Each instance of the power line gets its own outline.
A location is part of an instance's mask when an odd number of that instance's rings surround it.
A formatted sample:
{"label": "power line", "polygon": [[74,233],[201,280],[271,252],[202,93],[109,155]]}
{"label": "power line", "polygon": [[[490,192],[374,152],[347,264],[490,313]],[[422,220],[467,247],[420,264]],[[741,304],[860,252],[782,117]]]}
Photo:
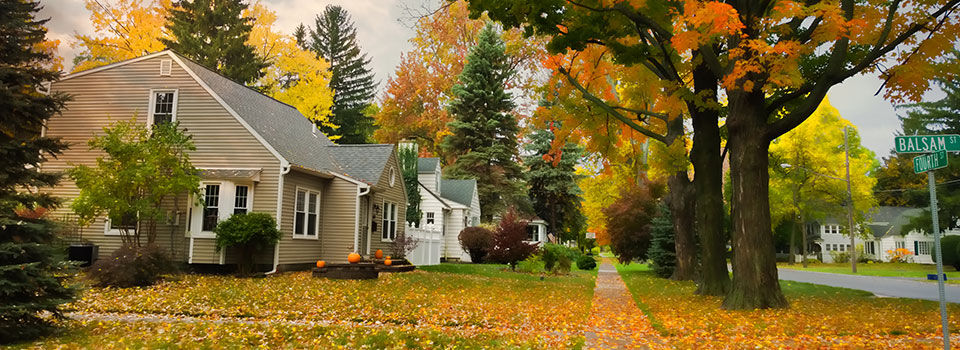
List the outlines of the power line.
{"label": "power line", "polygon": [[[921,191],[921,190],[925,191],[927,189],[923,188],[898,188],[900,189],[896,189],[878,190],[873,192],[893,192],[914,191]],[[960,182],[960,179],[955,179],[936,184],[936,186],[940,186]]]}

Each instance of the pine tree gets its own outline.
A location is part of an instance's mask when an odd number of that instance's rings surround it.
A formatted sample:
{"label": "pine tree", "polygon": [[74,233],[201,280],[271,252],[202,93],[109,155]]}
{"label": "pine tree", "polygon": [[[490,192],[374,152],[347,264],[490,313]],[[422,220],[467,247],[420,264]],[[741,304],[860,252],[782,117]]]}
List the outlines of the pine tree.
{"label": "pine tree", "polygon": [[525,148],[531,154],[523,159],[529,170],[526,176],[533,208],[539,217],[547,221],[548,225],[548,232],[564,241],[578,239],[583,225],[576,225],[579,221],[576,216],[581,215],[581,193],[577,181],[583,177],[575,173],[575,167],[581,158],[583,150],[575,143],[567,143],[557,152],[551,152],[551,148],[555,138],[554,129],[559,123],[550,123],[550,127],[546,129],[537,129],[529,136],[530,142]]}
{"label": "pine tree", "polygon": [[422,212],[420,208],[421,198],[418,179],[418,159],[417,148],[401,145],[398,150],[398,157],[407,194],[407,207],[405,215],[407,223],[418,225],[422,216]]}
{"label": "pine tree", "polygon": [[4,37],[0,46],[0,110],[0,287],[0,343],[36,337],[50,329],[49,319],[40,317],[38,313],[46,311],[60,318],[58,306],[73,299],[74,290],[63,286],[61,279],[65,268],[61,252],[52,245],[55,239],[53,223],[44,218],[44,213],[58,202],[48,195],[38,193],[33,189],[52,186],[58,182],[59,175],[39,171],[40,164],[48,157],[59,155],[68,146],[60,140],[40,136],[44,122],[64,108],[68,96],[59,93],[45,94],[37,91],[42,85],[59,78],[60,72],[44,67],[52,63],[53,56],[36,48],[46,39],[45,20],[36,20],[34,16],[41,9],[38,1],[0,1],[0,31]]}
{"label": "pine tree", "polygon": [[651,221],[651,244],[648,253],[654,273],[658,276],[663,278],[667,278],[673,275],[676,264],[675,243],[674,238],[675,234],[671,219],[671,213],[668,206],[661,202],[658,208],[659,214]]}
{"label": "pine tree", "polygon": [[246,85],[251,84],[264,75],[264,70],[269,64],[263,58],[256,55],[254,48],[246,44],[253,26],[253,18],[243,16],[243,12],[249,5],[239,0],[181,0],[174,5],[170,12],[167,27],[171,38],[161,40],[167,47],[233,80]]}
{"label": "pine tree", "polygon": [[519,131],[517,119],[511,112],[515,107],[511,94],[505,91],[505,81],[513,73],[508,63],[505,47],[492,25],[488,24],[479,35],[477,45],[471,49],[457,85],[452,88],[454,97],[448,109],[455,119],[448,124],[453,134],[445,138],[442,145],[445,152],[456,157],[456,161],[449,167],[448,174],[455,178],[473,178],[477,180],[481,210],[485,220],[489,221],[495,215],[501,213],[507,206],[520,204],[525,196],[522,169],[518,162],[518,146],[517,135]]}
{"label": "pine tree", "polygon": [[331,122],[339,127],[335,129],[325,125],[320,125],[322,131],[330,136],[339,137],[337,142],[343,144],[352,144],[369,143],[374,130],[373,117],[364,112],[374,97],[376,86],[373,73],[369,67],[370,59],[362,53],[356,39],[356,28],[349,14],[341,6],[328,5],[321,16],[315,18],[315,28],[310,28],[310,41],[308,47],[330,63],[332,74],[330,86],[334,91],[334,101]]}

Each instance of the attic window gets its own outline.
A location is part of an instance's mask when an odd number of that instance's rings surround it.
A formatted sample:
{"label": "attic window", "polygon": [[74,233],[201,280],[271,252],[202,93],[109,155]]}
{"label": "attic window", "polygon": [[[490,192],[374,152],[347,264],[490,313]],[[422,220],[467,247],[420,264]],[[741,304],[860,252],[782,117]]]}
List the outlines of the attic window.
{"label": "attic window", "polygon": [[160,76],[169,76],[171,75],[172,65],[172,60],[168,59],[164,59],[160,61]]}
{"label": "attic window", "polygon": [[396,180],[396,173],[395,168],[391,168],[390,171],[390,187],[394,187]]}

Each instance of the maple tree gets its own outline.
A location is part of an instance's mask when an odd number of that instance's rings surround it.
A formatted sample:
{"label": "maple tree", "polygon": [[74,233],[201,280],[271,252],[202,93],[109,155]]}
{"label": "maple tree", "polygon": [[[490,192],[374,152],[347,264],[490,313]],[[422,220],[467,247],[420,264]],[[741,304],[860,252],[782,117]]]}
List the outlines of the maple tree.
{"label": "maple tree", "polygon": [[[727,100],[725,111],[732,184],[732,214],[733,281],[722,306],[730,309],[784,307],[789,306],[779,287],[771,231],[768,193],[767,152],[770,142],[799,125],[818,107],[829,88],[858,73],[878,73],[885,79],[886,97],[892,101],[917,100],[929,87],[929,79],[957,73],[957,67],[940,67],[938,59],[954,47],[960,28],[960,20],[950,15],[960,4],[960,0],[928,1],[875,1],[801,2],[789,1],[751,2],[689,1],[679,2],[645,1],[528,1],[472,0],[469,5],[475,13],[485,12],[508,27],[524,27],[529,33],[551,36],[548,48],[557,54],[597,46],[608,49],[616,65],[643,67],[689,105],[696,135],[697,124],[703,124],[707,142],[700,148],[695,134],[694,149],[691,155],[697,173],[700,156],[713,164],[701,170],[718,171],[720,158],[712,155],[719,147],[719,133],[707,124],[717,125],[712,115],[701,119],[697,111],[717,110],[703,107],[716,95],[705,98],[697,94],[721,89]],[[637,118],[624,115],[629,111],[609,108],[607,112],[629,125]],[[697,190],[713,190],[696,196],[717,200],[713,183],[697,186]],[[642,119],[656,117],[657,111],[632,109],[629,113]],[[601,99],[594,105],[612,107]],[[698,222],[709,218],[698,212]],[[880,69],[881,62],[890,68]]]}
{"label": "maple tree", "polygon": [[[431,13],[418,17],[414,25],[415,36],[409,41],[414,47],[401,55],[401,60],[392,76],[388,78],[384,91],[380,98],[380,110],[373,116],[378,127],[373,136],[378,142],[395,143],[405,139],[416,139],[424,156],[438,155],[446,162],[452,162],[444,153],[440,146],[444,137],[452,133],[446,125],[453,119],[446,109],[453,97],[451,90],[458,82],[458,76],[462,72],[469,49],[475,45],[480,32],[488,20],[485,16],[470,18],[466,2],[461,0],[445,4]],[[507,78],[506,85],[522,101],[535,101],[536,89],[543,79],[539,60],[544,53],[541,41],[524,38],[521,31],[516,28],[499,32],[508,57],[508,66],[517,73]],[[524,113],[528,106],[522,105],[519,112]]]}
{"label": "maple tree", "polygon": [[[806,257],[808,245],[807,236],[803,228],[806,222],[817,221],[830,217],[846,217],[847,190],[845,182],[836,178],[843,178],[845,157],[843,128],[849,127],[850,165],[851,183],[855,223],[864,223],[868,212],[878,204],[872,191],[876,181],[871,172],[877,165],[873,152],[861,146],[859,134],[849,121],[844,119],[825,98],[815,113],[798,127],[774,140],[770,147],[770,204],[772,228],[783,222],[793,223],[789,241],[791,254],[795,254],[796,233],[800,233],[800,255]],[[861,236],[868,232],[860,231]]]}
{"label": "maple tree", "polygon": [[171,4],[170,0],[117,0],[114,5],[104,1],[84,0],[85,8],[91,13],[89,17],[95,34],[91,35],[73,34],[75,41],[70,45],[81,50],[74,59],[73,71],[77,72],[163,50],[165,46],[160,40],[163,36],[164,28]]}

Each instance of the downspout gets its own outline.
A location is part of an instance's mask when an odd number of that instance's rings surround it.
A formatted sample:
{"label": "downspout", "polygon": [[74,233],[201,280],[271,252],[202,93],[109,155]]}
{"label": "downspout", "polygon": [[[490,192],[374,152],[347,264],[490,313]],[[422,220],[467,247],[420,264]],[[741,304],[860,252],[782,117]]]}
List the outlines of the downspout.
{"label": "downspout", "polygon": [[[281,226],[282,204],[283,200],[284,176],[290,172],[291,168],[289,163],[284,160],[281,164],[278,180],[278,186],[276,216],[277,229],[280,230]],[[273,268],[264,274],[269,275],[276,273],[279,265],[280,245],[280,240],[275,245]]]}
{"label": "downspout", "polygon": [[359,248],[359,233],[360,215],[360,198],[365,195],[369,194],[370,190],[370,186],[363,186],[360,184],[358,184],[357,191],[357,195],[355,201],[355,214],[354,237],[354,252],[357,252]]}

